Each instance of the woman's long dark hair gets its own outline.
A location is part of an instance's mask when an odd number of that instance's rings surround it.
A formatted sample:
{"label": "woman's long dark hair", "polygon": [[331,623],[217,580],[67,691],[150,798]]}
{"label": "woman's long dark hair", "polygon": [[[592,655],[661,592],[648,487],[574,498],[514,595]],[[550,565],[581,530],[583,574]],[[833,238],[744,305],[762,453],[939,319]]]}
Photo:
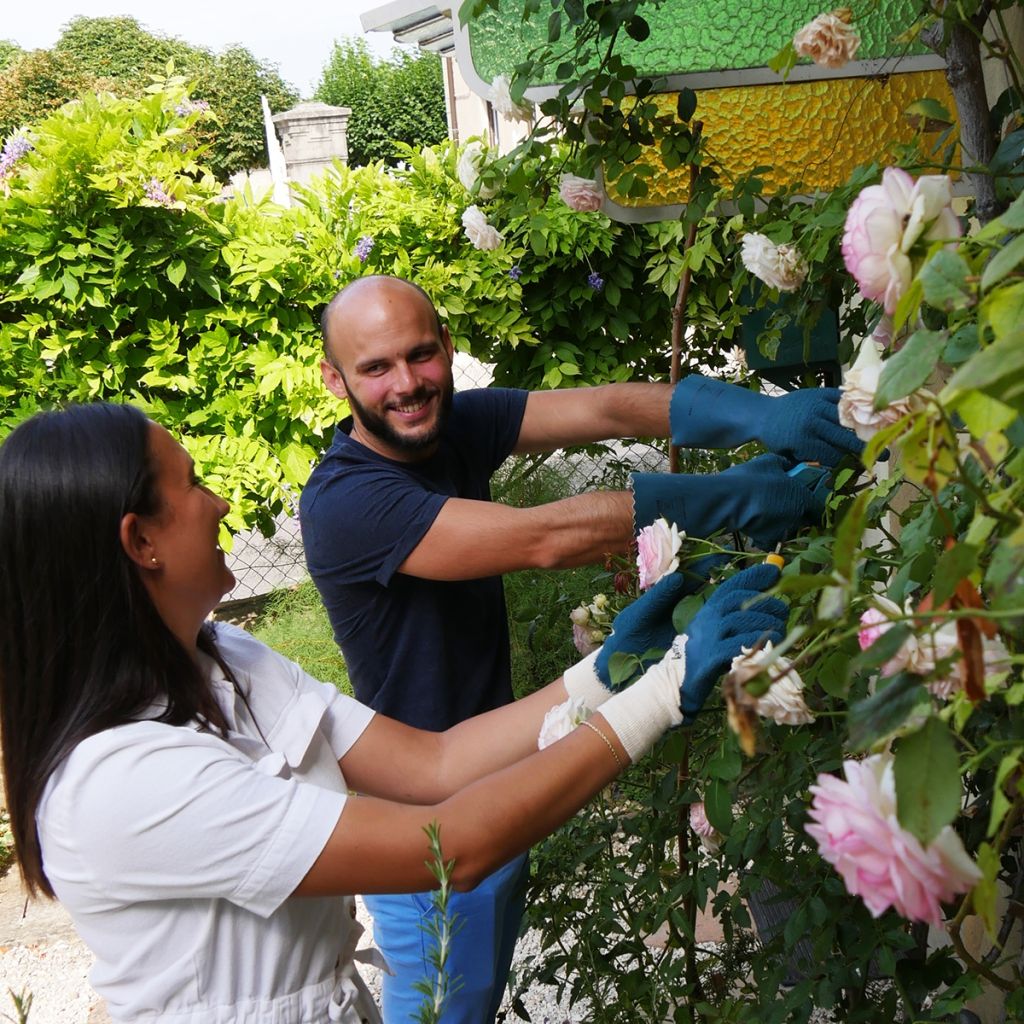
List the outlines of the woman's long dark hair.
{"label": "woman's long dark hair", "polygon": [[[148,449],[149,421],[134,407],[97,404],[38,414],[15,429],[0,448],[0,722],[8,806],[18,859],[29,890],[54,894],[43,868],[35,815],[50,774],[81,740],[100,731],[146,716],[177,725],[201,719],[222,730],[225,722],[201,670],[160,618],[143,584],[139,570],[121,547],[120,522],[129,511],[148,516],[160,512],[155,471]],[[199,646],[216,657],[211,631],[204,629]]]}

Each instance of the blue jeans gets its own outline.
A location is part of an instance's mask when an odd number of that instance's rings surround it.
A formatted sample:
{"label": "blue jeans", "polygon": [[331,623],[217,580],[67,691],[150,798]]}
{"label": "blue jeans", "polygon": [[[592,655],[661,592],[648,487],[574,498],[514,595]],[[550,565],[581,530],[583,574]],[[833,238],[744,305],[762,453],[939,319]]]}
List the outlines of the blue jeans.
{"label": "blue jeans", "polygon": [[[442,1024],[487,1024],[493,1022],[504,993],[525,904],[525,891],[528,874],[528,855],[524,854],[498,870],[469,892],[451,894],[448,913],[455,917],[455,931],[446,970],[449,981],[459,986],[442,1011]],[[375,942],[394,974],[383,976],[382,1011],[385,1024],[410,1024],[426,998],[412,987],[416,982],[433,979],[435,973],[428,960],[431,939],[422,926],[436,913],[430,892],[412,894],[364,896],[364,901],[373,918]]]}

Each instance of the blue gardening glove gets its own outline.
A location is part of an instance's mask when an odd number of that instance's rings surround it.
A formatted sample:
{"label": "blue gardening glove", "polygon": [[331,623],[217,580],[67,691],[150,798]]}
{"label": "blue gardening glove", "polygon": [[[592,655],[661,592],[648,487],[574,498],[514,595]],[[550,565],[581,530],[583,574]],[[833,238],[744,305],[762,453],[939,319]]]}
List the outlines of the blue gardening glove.
{"label": "blue gardening glove", "polygon": [[[609,663],[612,655],[619,652],[640,655],[652,649],[667,650],[675,636],[672,618],[676,604],[685,596],[701,588],[714,568],[727,563],[728,555],[710,555],[695,562],[683,571],[668,574],[615,617],[612,624],[612,632],[597,654],[594,665],[597,677],[606,688],[613,690],[619,688],[612,684]],[[645,668],[651,662],[643,662]]]}
{"label": "blue gardening glove", "polygon": [[811,488],[788,476],[786,460],[776,455],[762,455],[746,463],[734,466],[719,474],[707,475],[631,474],[630,481],[634,497],[634,523],[636,532],[663,516],[690,536],[707,538],[724,529],[743,532],[760,548],[766,550],[795,535],[803,526],[820,524],[828,492],[827,488]]}
{"label": "blue gardening glove", "polygon": [[729,668],[734,657],[741,653],[741,647],[752,647],[762,640],[769,640],[774,644],[781,642],[788,614],[787,606],[780,599],[758,596],[778,581],[781,571],[774,565],[759,564],[742,571],[719,585],[686,629],[685,672],[680,697],[684,723],[691,724],[718,680]]}
{"label": "blue gardening glove", "polygon": [[860,455],[866,445],[852,431],[840,425],[838,417],[839,390],[832,388],[808,388],[772,397],[732,384],[696,375],[685,377],[673,390],[670,405],[670,425],[672,441],[677,446],[713,448],[733,448],[752,440],[758,440],[771,451],[795,462],[811,460],[833,468],[845,454]]}

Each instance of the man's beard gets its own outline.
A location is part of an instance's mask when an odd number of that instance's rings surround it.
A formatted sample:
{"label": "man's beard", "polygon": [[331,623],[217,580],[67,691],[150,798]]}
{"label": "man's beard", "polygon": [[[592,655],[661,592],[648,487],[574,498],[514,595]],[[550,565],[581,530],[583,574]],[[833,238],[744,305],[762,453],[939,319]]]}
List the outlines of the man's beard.
{"label": "man's beard", "polygon": [[[377,415],[361,404],[349,390],[347,396],[350,407],[362,430],[394,449],[409,454],[420,454],[435,445],[451,410],[453,401],[453,383],[450,377],[440,392],[441,398],[433,427],[426,433],[408,436],[394,429],[385,417]],[[422,388],[410,398],[414,401],[428,399],[431,394],[428,389]]]}

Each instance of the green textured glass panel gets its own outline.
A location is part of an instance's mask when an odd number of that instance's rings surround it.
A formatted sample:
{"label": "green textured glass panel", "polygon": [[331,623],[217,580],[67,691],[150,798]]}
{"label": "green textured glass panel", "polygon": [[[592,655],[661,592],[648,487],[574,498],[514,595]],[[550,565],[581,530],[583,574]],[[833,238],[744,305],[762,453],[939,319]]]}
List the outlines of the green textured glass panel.
{"label": "green textured glass panel", "polygon": [[[741,87],[699,91],[696,118],[703,122],[708,151],[732,175],[742,174],[762,165],[772,169],[762,175],[767,193],[799,185],[807,192],[826,191],[847,180],[856,166],[885,158],[894,147],[911,143],[917,133],[904,114],[912,102],[924,97],[934,97],[949,110],[956,110],[942,71],[894,75],[887,79],[859,78],[765,86]],[[645,208],[685,203],[687,196],[688,169],[684,167],[671,172],[662,170],[649,181],[650,193],[641,200],[624,200],[611,191],[612,200],[624,207]],[[654,97],[662,113],[676,110],[677,93]],[[663,168],[656,152],[648,151],[640,159],[656,167]]]}
{"label": "green textured glass panel", "polygon": [[[648,20],[652,32],[645,42],[637,43],[623,35],[618,51],[645,76],[763,67],[803,25],[830,7],[814,0],[667,0],[659,9],[640,7],[639,13]],[[531,48],[546,42],[548,10],[522,23],[522,3],[502,0],[498,11],[489,8],[469,25],[470,50],[477,75],[488,84],[498,74],[509,75]],[[922,46],[909,47],[895,38],[914,23],[919,5],[916,0],[886,0],[857,11],[856,26],[862,41],[856,56],[857,60],[927,53]],[[530,83],[535,86],[554,84],[553,68],[551,81]]]}

